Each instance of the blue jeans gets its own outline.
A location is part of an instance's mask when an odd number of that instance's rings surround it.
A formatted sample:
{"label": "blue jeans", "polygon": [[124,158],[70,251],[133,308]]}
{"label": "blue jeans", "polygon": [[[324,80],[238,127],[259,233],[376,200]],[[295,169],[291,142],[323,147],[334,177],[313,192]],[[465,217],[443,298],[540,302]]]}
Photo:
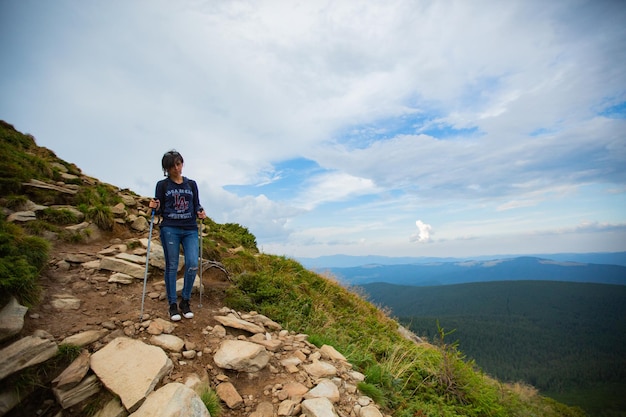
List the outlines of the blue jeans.
{"label": "blue jeans", "polygon": [[164,275],[167,299],[169,304],[177,303],[176,283],[180,249],[182,243],[184,255],[184,283],[182,291],[182,299],[189,300],[198,269],[199,248],[198,233],[197,229],[187,230],[175,227],[162,227],[160,230],[160,237],[163,248],[166,266]]}

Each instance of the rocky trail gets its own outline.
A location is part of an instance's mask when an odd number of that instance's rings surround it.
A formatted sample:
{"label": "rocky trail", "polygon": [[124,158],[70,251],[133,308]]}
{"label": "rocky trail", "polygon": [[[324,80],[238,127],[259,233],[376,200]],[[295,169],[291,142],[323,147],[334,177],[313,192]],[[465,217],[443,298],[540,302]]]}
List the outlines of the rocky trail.
{"label": "rocky trail", "polygon": [[[204,416],[208,414],[203,406],[199,406],[197,391],[203,383],[218,393],[224,417],[326,416],[381,417],[381,411],[370,399],[360,394],[356,387],[364,378],[331,346],[316,347],[307,341],[307,335],[291,333],[269,318],[253,312],[236,312],[224,305],[225,290],[232,284],[222,269],[209,267],[202,274],[202,301],[199,292],[199,277],[191,300],[195,318],[173,322],[169,320],[159,257],[158,232],[153,235],[143,315],[140,320],[148,232],[143,226],[141,232],[129,228],[116,228],[117,234],[96,233],[88,242],[73,244],[56,240],[53,245],[49,266],[41,276],[44,297],[40,303],[27,311],[22,306],[23,325],[15,335],[0,342],[0,416],[68,417],[89,415],[101,417],[122,416]],[[32,353],[17,344],[27,339],[54,346],[46,349],[54,352],[64,343],[81,346],[84,353],[66,369],[55,370],[48,382],[27,395],[16,396],[6,377],[20,370],[19,366],[33,355],[33,363],[41,363],[42,352]]]}

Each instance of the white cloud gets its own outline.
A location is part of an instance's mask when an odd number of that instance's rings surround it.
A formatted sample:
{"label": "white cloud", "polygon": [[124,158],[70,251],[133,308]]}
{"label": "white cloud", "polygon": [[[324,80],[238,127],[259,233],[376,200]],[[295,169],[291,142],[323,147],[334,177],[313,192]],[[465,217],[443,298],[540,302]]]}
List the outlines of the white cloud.
{"label": "white cloud", "polygon": [[418,232],[410,236],[410,241],[412,242],[427,243],[431,241],[432,226],[421,221],[422,220],[417,220],[415,223],[418,229]]}
{"label": "white cloud", "polygon": [[351,197],[356,197],[375,193],[379,190],[371,180],[367,178],[357,177],[341,172],[330,172],[311,179],[305,187],[303,191],[299,192],[294,200],[294,204],[309,210],[327,202],[331,202],[344,201]]}

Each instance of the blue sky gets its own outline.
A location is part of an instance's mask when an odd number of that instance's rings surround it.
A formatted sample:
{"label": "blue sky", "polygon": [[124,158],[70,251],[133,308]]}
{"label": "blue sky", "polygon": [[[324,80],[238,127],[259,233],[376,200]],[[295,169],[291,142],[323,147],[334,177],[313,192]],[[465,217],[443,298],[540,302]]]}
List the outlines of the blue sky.
{"label": "blue sky", "polygon": [[185,156],[185,175],[199,182],[202,202],[214,221],[238,223],[250,228],[263,252],[294,257],[312,257],[335,254],[403,256],[461,256],[540,253],[626,251],[626,28],[625,1],[424,1],[420,0],[322,1],[180,1],[150,0],[93,2],[30,0],[0,1],[0,89],[0,117],[91,176],[149,197],[161,176],[161,154],[174,147]]}

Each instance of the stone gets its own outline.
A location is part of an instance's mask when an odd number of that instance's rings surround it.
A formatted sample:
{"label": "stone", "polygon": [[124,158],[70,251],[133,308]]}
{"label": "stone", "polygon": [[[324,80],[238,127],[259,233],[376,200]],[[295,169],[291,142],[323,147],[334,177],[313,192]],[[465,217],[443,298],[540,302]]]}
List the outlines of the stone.
{"label": "stone", "polygon": [[7,217],[7,221],[10,222],[27,222],[36,220],[36,215],[34,211],[19,211],[21,212],[16,212],[11,214]]}
{"label": "stone", "polygon": [[321,378],[334,376],[337,374],[337,370],[332,364],[322,361],[317,361],[317,360],[312,363],[307,365],[303,365],[304,369],[312,376],[317,378]]}
{"label": "stone", "polygon": [[340,400],[340,395],[338,387],[331,381],[327,379],[322,379],[317,386],[312,389],[304,395],[304,399],[321,398],[328,398],[332,403],[336,403]]}
{"label": "stone", "polygon": [[128,414],[126,410],[122,405],[118,398],[113,398],[105,404],[103,408],[96,412],[93,417],[126,417]]}
{"label": "stone", "polygon": [[131,222],[131,228],[136,231],[140,232],[144,232],[148,230],[149,228],[149,224],[145,217],[141,216],[140,216],[135,219],[135,220]]}
{"label": "stone", "polygon": [[251,322],[256,323],[264,327],[274,331],[278,331],[282,330],[282,326],[278,323],[261,314],[253,314],[255,315],[250,315],[249,319]]}
{"label": "stone", "polygon": [[146,261],[146,257],[123,252],[115,255],[114,256],[115,258],[125,260],[127,261],[145,266]]}
{"label": "stone", "polygon": [[338,417],[333,405],[327,398],[315,398],[313,399],[307,399],[302,402],[302,410],[304,414],[308,417]]}
{"label": "stone", "polygon": [[176,328],[176,324],[175,324],[170,321],[159,318],[156,318],[150,322],[148,327],[147,332],[152,335],[159,335],[163,333],[167,334],[171,334],[174,330]]}
{"label": "stone", "polygon": [[257,372],[262,369],[268,364],[270,357],[268,352],[263,346],[250,342],[238,340],[226,340],[222,342],[213,359],[218,366],[224,369],[228,369],[246,372]]}
{"label": "stone", "polygon": [[373,405],[367,405],[369,406],[362,407],[359,412],[359,417],[383,417],[383,415],[377,407]]}
{"label": "stone", "polygon": [[234,409],[238,408],[243,405],[243,399],[236,389],[232,383],[228,382],[223,382],[216,387],[216,392],[219,397],[230,409]]}
{"label": "stone", "polygon": [[138,204],[137,203],[134,197],[131,196],[126,194],[121,194],[120,196],[124,205],[130,207],[134,207]]}
{"label": "stone", "polygon": [[119,272],[118,272],[111,275],[107,282],[110,283],[117,283],[127,285],[131,284],[135,282],[135,278],[129,275]]}
{"label": "stone", "polygon": [[115,272],[120,272],[131,276],[135,278],[144,278],[145,272],[145,265],[143,266],[125,260],[112,257],[105,257],[100,260],[100,269],[109,270]]}
{"label": "stone", "polygon": [[0,350],[0,380],[20,370],[46,361],[55,356],[58,350],[57,344],[52,340],[35,336],[26,336]]}
{"label": "stone", "polygon": [[73,253],[71,254],[67,254],[65,255],[63,260],[67,261],[66,262],[74,264],[81,263],[89,262],[94,260],[94,257],[89,255],[78,253]]}
{"label": "stone", "polygon": [[285,395],[285,398],[289,398],[294,400],[296,399],[300,399],[310,390],[301,383],[297,382],[290,382],[285,384],[282,391]]}
{"label": "stone", "polygon": [[99,392],[101,388],[101,384],[96,376],[92,374],[86,378],[78,385],[67,390],[63,389],[55,388],[52,389],[54,395],[60,405],[65,409],[66,409],[83,401]]}
{"label": "stone", "polygon": [[283,401],[279,404],[278,413],[277,411],[278,416],[291,416],[296,415],[299,408],[298,405],[300,404],[290,399],[288,399]]}
{"label": "stone", "polygon": [[67,226],[64,228],[69,231],[75,232],[79,232],[84,230],[88,228],[90,224],[89,222],[83,222],[75,225]]}
{"label": "stone", "polygon": [[0,416],[4,416],[11,410],[17,406],[23,398],[28,396],[34,389],[28,389],[23,392],[22,391],[18,392],[13,386],[7,386],[2,388],[2,391],[0,391]]}
{"label": "stone", "polygon": [[150,338],[150,343],[156,346],[158,346],[166,350],[173,352],[182,352],[184,345],[184,341],[180,338],[176,336],[168,334],[162,334],[158,335],[155,335]]}
{"label": "stone", "polygon": [[259,333],[265,333],[265,331],[262,327],[241,319],[239,319],[231,315],[227,316],[214,316],[215,320],[222,324],[223,326],[230,327],[238,329],[247,331],[254,334]]}
{"label": "stone", "polygon": [[[162,270],[165,270],[165,259],[163,249],[159,242],[150,241],[150,248],[149,265]],[[184,256],[179,256],[178,271],[181,271],[184,265]],[[148,238],[144,238],[139,240],[143,248],[147,249],[148,243]]]}
{"label": "stone", "polygon": [[59,186],[51,184],[35,179],[31,179],[28,183],[21,183],[25,186],[29,186],[37,188],[46,189],[57,191],[62,193],[71,194],[76,194],[77,190],[72,189],[68,187]]}
{"label": "stone", "polygon": [[332,361],[336,361],[347,362],[347,359],[339,352],[332,346],[328,345],[324,345],[320,348],[320,352],[323,358],[328,359]]}
{"label": "stone", "polygon": [[99,330],[89,330],[66,337],[60,344],[65,344],[83,347],[92,343],[100,339],[108,334],[108,330],[104,329]]}
{"label": "stone", "polygon": [[272,403],[266,401],[262,401],[264,402],[259,403],[255,411],[251,414],[250,413],[250,417],[273,417],[274,415],[274,407]]}
{"label": "stone", "polygon": [[118,337],[96,352],[91,357],[90,364],[92,369],[106,387],[115,394],[119,396],[125,408],[131,412],[135,411],[148,395],[152,392],[159,381],[173,369],[173,363],[161,348],[148,345],[138,340],[122,337]]}
{"label": "stone", "polygon": [[348,374],[350,377],[352,379],[356,382],[361,382],[365,380],[365,375],[357,371],[352,371],[348,372]]}
{"label": "stone", "polygon": [[263,346],[268,350],[272,352],[278,352],[282,348],[283,344],[282,340],[276,339],[268,338],[264,335],[258,332],[248,339],[255,343],[259,344]]}
{"label": "stone", "polygon": [[211,417],[206,407],[196,392],[183,384],[175,382],[166,385],[149,395],[143,404],[134,412],[128,417]]}
{"label": "stone", "polygon": [[52,381],[52,387],[65,390],[75,387],[83,380],[90,368],[89,366],[90,354],[87,350],[83,350],[77,358],[59,375]]}
{"label": "stone", "polygon": [[22,330],[24,323],[24,317],[28,309],[28,308],[20,304],[15,297],[11,297],[8,303],[4,306],[0,312],[0,341],[10,338],[18,333]]}
{"label": "stone", "polygon": [[[184,278],[181,278],[176,281],[176,288],[177,294],[181,295],[184,284]],[[192,287],[192,291],[194,290],[199,292],[200,287],[201,283],[198,275],[196,273],[196,277],[195,279]]]}
{"label": "stone", "polygon": [[127,214],[126,213],[125,207],[123,203],[119,203],[114,206],[111,207],[111,210],[112,214],[116,217],[123,217]]}

